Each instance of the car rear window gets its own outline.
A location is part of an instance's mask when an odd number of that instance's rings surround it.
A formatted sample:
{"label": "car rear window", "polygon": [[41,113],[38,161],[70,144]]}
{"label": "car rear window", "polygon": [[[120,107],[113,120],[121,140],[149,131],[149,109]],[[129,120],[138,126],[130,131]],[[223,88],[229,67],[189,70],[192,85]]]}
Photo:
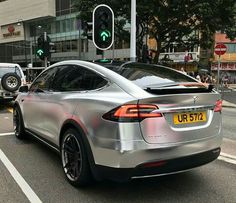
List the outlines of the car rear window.
{"label": "car rear window", "polygon": [[117,66],[111,67],[113,66],[107,67],[118,73],[124,77],[132,81],[136,84],[142,87],[158,84],[172,83],[181,82],[196,82],[195,80],[183,74],[166,67],[154,65],[146,64],[129,63],[122,66]]}
{"label": "car rear window", "polygon": [[211,91],[212,89],[208,89],[208,87],[189,76],[177,71],[167,67],[157,65],[137,63],[128,63],[120,66],[116,66],[108,65],[106,67],[121,75],[126,78],[130,80],[143,89],[149,92],[159,94],[179,93],[196,92],[200,92]]}
{"label": "car rear window", "polygon": [[18,67],[13,68],[15,67],[0,67],[0,78],[2,78],[4,74],[5,75],[7,73],[15,73],[19,76],[22,77],[20,71]]}

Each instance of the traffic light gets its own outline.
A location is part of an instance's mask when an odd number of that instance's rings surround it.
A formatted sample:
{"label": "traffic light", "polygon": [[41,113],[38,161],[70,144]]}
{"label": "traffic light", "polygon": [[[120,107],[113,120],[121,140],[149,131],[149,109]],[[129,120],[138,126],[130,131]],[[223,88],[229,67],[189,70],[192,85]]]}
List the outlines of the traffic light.
{"label": "traffic light", "polygon": [[38,57],[42,60],[44,60],[45,56],[44,45],[44,35],[41,35],[37,40],[37,48],[36,53]]}
{"label": "traffic light", "polygon": [[51,50],[50,52],[51,46],[51,41],[50,37],[45,34],[44,34],[40,36],[37,41],[37,46],[38,44],[37,48],[36,53],[38,57],[42,60],[43,60],[47,57],[48,59],[51,55]]}
{"label": "traffic light", "polygon": [[101,50],[105,50],[109,49],[112,45],[114,40],[114,14],[111,8],[108,6],[104,4],[101,4],[96,7],[93,12],[93,42],[96,47]]}

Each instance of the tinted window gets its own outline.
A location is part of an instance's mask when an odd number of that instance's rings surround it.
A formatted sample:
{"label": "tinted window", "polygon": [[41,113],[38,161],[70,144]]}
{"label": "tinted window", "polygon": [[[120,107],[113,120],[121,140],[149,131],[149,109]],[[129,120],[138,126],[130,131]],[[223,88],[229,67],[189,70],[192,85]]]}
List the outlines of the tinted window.
{"label": "tinted window", "polygon": [[68,66],[63,66],[59,67],[59,69],[58,73],[57,73],[53,83],[53,90],[58,91],[84,91],[97,89],[102,87],[106,85],[107,81],[105,80],[100,76],[94,72],[85,68],[79,66],[71,65],[66,65]]}
{"label": "tinted window", "polygon": [[30,91],[46,91],[50,89],[51,85],[52,82],[54,77],[57,70],[56,68],[52,68],[48,70],[39,75],[33,83],[30,88]]}
{"label": "tinted window", "polygon": [[113,66],[107,67],[118,73],[124,77],[132,81],[136,84],[141,87],[145,87],[149,86],[166,84],[171,83],[181,83],[192,82],[196,82],[196,81],[189,77],[183,74],[165,67],[152,65],[145,64],[141,64],[131,63],[130,64],[126,64],[123,66]]}

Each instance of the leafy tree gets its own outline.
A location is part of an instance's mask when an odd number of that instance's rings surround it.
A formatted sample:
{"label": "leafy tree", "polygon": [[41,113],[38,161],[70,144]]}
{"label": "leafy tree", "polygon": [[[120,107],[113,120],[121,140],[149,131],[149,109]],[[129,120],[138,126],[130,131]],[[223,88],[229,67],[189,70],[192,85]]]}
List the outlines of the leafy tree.
{"label": "leafy tree", "polygon": [[[227,34],[230,39],[234,39],[236,36],[236,0],[166,0],[137,0],[137,29],[138,31],[137,36],[139,36],[137,43],[139,49],[142,44],[144,35],[147,33],[145,29],[148,25],[148,33],[151,38],[155,38],[157,45],[157,52],[155,60],[157,63],[161,49],[170,47],[169,46],[174,42],[185,45],[187,49],[196,44],[200,44],[204,48],[211,47],[213,40],[213,36],[216,31],[221,31]],[[80,12],[80,17],[83,19],[92,19],[92,11],[96,5],[103,3],[109,5],[114,11],[116,17],[116,31],[117,35],[128,39],[129,34],[123,32],[123,28],[126,22],[126,19],[130,19],[130,10],[131,0],[128,1],[124,0],[102,0],[74,0],[76,6]],[[201,34],[191,35],[197,31]]]}

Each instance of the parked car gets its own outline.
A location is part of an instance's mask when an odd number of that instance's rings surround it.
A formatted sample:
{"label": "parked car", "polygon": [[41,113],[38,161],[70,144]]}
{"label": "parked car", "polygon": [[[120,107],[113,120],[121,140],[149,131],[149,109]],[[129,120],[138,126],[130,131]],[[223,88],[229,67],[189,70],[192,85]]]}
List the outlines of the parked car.
{"label": "parked car", "polygon": [[21,68],[18,64],[8,63],[0,63],[0,100],[9,100],[7,101],[14,100],[14,99],[17,95],[18,88],[22,85],[25,84],[25,77]]}
{"label": "parked car", "polygon": [[20,93],[16,99],[14,110],[14,126],[16,138],[22,139],[27,136],[33,136],[55,149],[60,153],[63,168],[66,178],[73,186],[82,186],[88,184],[93,179],[97,180],[108,179],[123,181],[135,178],[163,175],[181,172],[211,162],[219,156],[222,137],[222,125],[221,116],[222,102],[219,94],[210,86],[206,86],[193,78],[167,67],[132,62],[111,64],[99,64],[76,60],[56,63],[41,73],[34,81],[30,87],[26,86],[20,87]]}

